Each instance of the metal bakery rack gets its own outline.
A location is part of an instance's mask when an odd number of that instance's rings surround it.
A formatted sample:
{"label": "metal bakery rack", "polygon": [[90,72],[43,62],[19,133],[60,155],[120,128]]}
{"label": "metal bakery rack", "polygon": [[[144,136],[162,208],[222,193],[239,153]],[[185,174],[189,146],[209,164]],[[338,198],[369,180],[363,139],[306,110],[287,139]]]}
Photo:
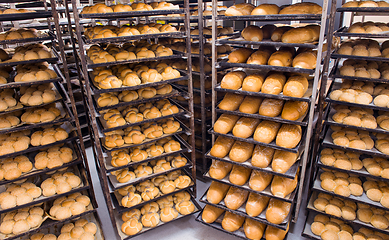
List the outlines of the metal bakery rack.
{"label": "metal bakery rack", "polygon": [[[2,31],[8,30],[13,27],[18,28],[22,23],[24,27],[28,27],[32,20],[46,22],[45,27],[34,37],[1,40],[0,44],[8,51],[12,51],[17,47],[41,43],[49,46],[55,44],[59,46],[58,52],[48,46],[51,58],[25,60],[19,61],[14,59],[4,60],[0,63],[3,73],[8,71],[9,75],[0,86],[2,92],[10,92],[17,105],[3,108],[0,114],[2,123],[6,122],[7,117],[13,117],[18,119],[18,124],[11,124],[11,126],[3,126],[0,132],[3,140],[1,145],[2,151],[0,158],[2,177],[0,181],[2,196],[8,195],[5,191],[10,191],[17,186],[22,185],[22,187],[33,186],[37,193],[23,200],[18,201],[8,206],[4,205],[0,207],[1,220],[0,224],[2,231],[0,235],[0,239],[19,239],[29,237],[35,233],[50,233],[58,235],[60,227],[76,219],[83,218],[97,225],[96,237],[104,239],[99,218],[96,210],[97,206],[91,181],[88,164],[74,97],[64,51],[62,35],[59,25],[59,19],[56,0],[48,1],[16,1],[1,1],[1,10],[26,8],[33,11],[5,14],[0,14],[0,26]],[[50,211],[54,203],[70,195],[76,196],[82,194],[87,196],[90,202],[83,211],[57,218]],[[43,64],[54,72],[57,77],[49,79],[29,81],[20,81],[16,78],[23,64]],[[69,189],[48,194],[40,188],[42,183],[52,177],[56,177],[67,172],[75,174],[79,180],[79,185],[75,184]],[[5,227],[6,217],[10,220],[13,212],[22,211],[34,206],[42,209],[42,216],[34,224],[25,220],[23,227],[17,227],[15,222],[14,227]],[[39,88],[49,83],[55,95],[53,99],[39,103],[29,104],[28,102],[20,103],[25,90],[31,87]],[[57,128],[60,127],[66,131],[64,137],[37,144],[30,142],[30,137],[34,134],[49,128]],[[31,122],[20,116],[37,111],[48,111],[49,107],[57,108],[58,114],[55,118]],[[47,151],[57,151],[66,148],[70,153],[66,161],[58,156],[55,160],[46,158],[46,165],[40,165],[39,156],[47,155]],[[28,144],[17,149],[10,149],[12,145],[8,147],[4,145],[8,136],[25,136],[29,139]],[[24,159],[26,165],[23,172],[14,158]],[[19,173],[12,176],[6,176],[12,169],[14,173],[16,168]],[[59,65],[63,66],[64,72],[60,71]],[[8,164],[11,168],[2,168]],[[21,198],[21,195],[14,195]]]}
{"label": "metal bakery rack", "polygon": [[[321,65],[324,57],[322,53],[326,27],[328,17],[327,15],[329,0],[319,2],[323,9],[321,14],[289,15],[269,15],[257,16],[253,15],[245,16],[226,16],[217,14],[217,10],[218,0],[212,0],[212,108],[212,128],[208,130],[212,137],[212,146],[217,136],[222,136],[240,141],[247,142],[285,151],[297,153],[299,157],[295,164],[285,173],[276,173],[270,166],[265,168],[254,167],[251,163],[251,159],[241,163],[233,161],[227,156],[223,158],[218,158],[211,155],[209,150],[206,154],[207,158],[245,167],[250,169],[281,176],[287,178],[294,179],[297,174],[298,183],[296,189],[284,198],[274,196],[270,190],[270,184],[264,191],[256,191],[250,188],[248,182],[241,186],[233,184],[229,181],[229,174],[223,179],[213,179],[207,171],[204,175],[205,178],[261,195],[287,202],[292,204],[289,213],[282,224],[273,224],[266,220],[265,213],[266,209],[257,217],[250,217],[245,211],[244,206],[236,210],[228,209],[223,202],[216,204],[212,204],[207,201],[206,192],[201,199],[202,202],[245,217],[250,218],[265,224],[279,229],[286,230],[292,222],[296,222],[299,214],[300,206],[305,196],[303,196],[306,172],[309,166],[311,138],[315,123],[314,119],[315,105],[318,95],[319,83],[326,71],[326,66]],[[309,89],[305,95],[300,98],[296,98],[285,96],[282,93],[277,95],[266,94],[259,92],[251,92],[240,90],[223,89],[219,82],[222,76],[235,69],[250,69],[264,72],[275,71],[289,73],[294,73],[309,74],[313,79],[310,83]],[[300,143],[296,147],[291,149],[279,147],[273,142],[269,144],[257,142],[252,138],[236,138],[232,133],[222,134],[214,131],[213,126],[218,117],[224,113],[245,117],[254,118],[298,125],[302,127],[302,137]],[[288,47],[296,48],[300,47],[313,49],[317,50],[317,61],[315,70],[289,67],[280,67],[265,65],[258,65],[242,63],[229,63],[227,58],[217,58],[217,46],[222,44],[230,45],[235,48],[245,47],[257,48],[257,46]],[[276,42],[266,39],[259,42],[246,41],[239,36],[242,29],[234,29],[234,34],[226,38],[217,38],[217,23],[225,21],[232,21],[234,27],[239,25],[238,22],[243,22],[245,27],[249,25],[255,25],[260,26],[269,23],[292,24],[292,20],[303,23],[319,23],[321,27],[319,41],[314,43],[296,44]],[[285,120],[280,117],[268,117],[257,114],[246,114],[239,111],[227,111],[218,108],[218,96],[225,93],[230,93],[248,96],[254,96],[284,100],[304,101],[309,103],[308,111],[302,118],[295,121]],[[217,219],[214,223],[207,223],[202,219],[201,212],[196,219],[202,223],[241,238],[247,239],[242,228],[234,232],[229,232],[223,229],[220,223],[222,218]],[[242,1],[258,6],[259,2]]]}
{"label": "metal bakery rack", "polygon": [[[72,39],[79,47],[79,51],[75,52],[78,69],[81,89],[83,93],[88,114],[88,122],[91,138],[93,151],[104,196],[111,221],[119,239],[129,239],[168,223],[162,222],[153,227],[144,227],[136,233],[128,234],[122,231],[123,219],[121,215],[133,209],[140,209],[145,205],[155,204],[159,200],[174,196],[178,193],[186,192],[190,194],[190,199],[194,206],[194,210],[190,215],[200,210],[200,206],[195,202],[196,190],[196,161],[194,147],[194,118],[191,51],[190,38],[190,23],[189,0],[171,2],[178,5],[179,9],[140,11],[101,13],[83,13],[76,8],[77,4],[76,0],[65,1],[65,6],[72,6],[73,15],[66,9],[67,18],[74,18],[75,29],[70,32]],[[134,86],[113,88],[101,88],[94,78],[93,70],[128,64],[132,66],[174,62],[183,59],[187,63],[187,69],[178,69],[181,76],[169,80],[146,83]],[[165,57],[139,58],[132,60],[101,63],[97,64],[92,62],[86,54],[87,47],[93,45],[105,46],[115,44],[119,45],[124,43],[129,44],[142,40],[151,43],[157,43],[167,38],[186,39],[186,53],[173,51],[173,55]],[[91,39],[85,36],[85,27],[84,20],[91,20],[90,26],[111,24],[110,25],[119,26],[123,23],[163,23],[174,22],[183,23],[185,30],[180,29],[175,32],[133,35],[129,36]],[[117,109],[136,108],[152,104],[156,105],[167,100],[178,109],[175,113],[134,122],[112,126],[104,117],[105,112]],[[165,133],[157,137],[147,138],[135,143],[125,143],[121,145],[110,146],[106,144],[112,133],[121,133],[130,128],[135,129],[156,123],[160,124],[170,119],[181,126],[175,132]],[[175,189],[165,194],[161,192],[150,198],[145,198],[130,206],[123,203],[123,198],[129,197],[130,190],[124,194],[120,194],[132,188],[135,190],[131,194],[141,195],[146,193],[140,186],[150,183],[156,179],[174,175],[179,174],[190,180],[190,184],[184,187]],[[112,94],[120,94],[126,91],[142,91],[147,88],[161,87],[163,85],[172,85],[172,90],[168,93],[155,95],[150,98],[141,98],[126,102],[122,101],[103,106],[98,103],[101,96]],[[173,167],[142,176],[134,174],[139,167],[153,167],[158,160],[181,158],[187,163],[179,167]],[[126,153],[130,157],[134,151],[144,152],[147,156],[139,160],[134,159],[119,165],[114,162],[115,154],[119,152]],[[166,151],[154,156],[149,154],[144,151],[153,146],[163,146],[170,140],[179,145],[179,149]],[[122,171],[132,172],[134,177],[127,181],[119,181],[116,175]],[[184,88],[177,87],[176,83],[186,81],[188,85]],[[175,96],[185,100],[185,106],[181,105],[181,101],[176,101]],[[179,214],[173,221],[186,216]],[[185,135],[191,144],[187,143],[183,138]],[[94,1],[90,1],[88,5],[93,5]]]}
{"label": "metal bakery rack", "polygon": [[[326,51],[333,61],[333,65],[329,72],[329,76],[321,82],[319,103],[318,107],[319,115],[317,123],[312,159],[312,171],[310,179],[310,198],[307,204],[308,215],[302,235],[312,239],[321,239],[320,235],[314,234],[312,228],[315,216],[323,215],[340,220],[351,227],[355,233],[362,228],[389,235],[389,230],[360,219],[359,208],[363,206],[385,212],[389,210],[386,206],[368,196],[365,187],[366,181],[377,181],[387,185],[389,181],[387,177],[368,171],[365,164],[368,158],[380,157],[384,162],[389,158],[388,154],[377,149],[374,142],[372,149],[361,149],[335,144],[332,134],[337,130],[355,130],[366,133],[376,143],[380,135],[387,138],[389,132],[378,124],[375,128],[345,123],[341,120],[335,120],[340,108],[349,107],[356,111],[360,108],[370,111],[375,119],[389,111],[388,107],[377,106],[373,102],[364,104],[334,99],[331,93],[343,87],[342,82],[362,83],[373,84],[373,88],[380,83],[388,83],[388,79],[382,77],[354,76],[340,71],[346,60],[363,60],[378,66],[389,61],[389,59],[381,56],[375,57],[338,54],[339,46],[333,51]],[[332,40],[334,35],[342,43],[352,40],[361,39],[374,39],[380,42],[389,38],[388,32],[376,33],[355,33],[349,32],[349,27],[359,19],[364,23],[369,16],[388,15],[389,7],[336,7],[336,1],[333,0],[330,14],[327,41]],[[325,171],[331,171],[343,174],[346,173],[359,179],[363,185],[362,194],[352,195],[327,190],[323,188],[321,174]],[[333,212],[323,211],[316,201],[320,193],[339,198],[343,201],[350,201],[359,206],[354,211],[359,213],[355,217],[335,216]],[[349,153],[358,154],[356,162],[350,167],[343,165],[337,165],[326,161],[321,153],[329,149],[340,150]],[[336,15],[340,15],[340,23],[338,27],[334,26]],[[340,4],[346,4],[344,0]]]}

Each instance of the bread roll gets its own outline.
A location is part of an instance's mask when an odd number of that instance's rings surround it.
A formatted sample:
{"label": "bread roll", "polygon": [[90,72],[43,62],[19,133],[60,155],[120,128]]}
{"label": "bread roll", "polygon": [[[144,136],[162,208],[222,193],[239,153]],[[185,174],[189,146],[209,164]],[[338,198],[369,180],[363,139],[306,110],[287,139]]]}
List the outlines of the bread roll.
{"label": "bread roll", "polygon": [[222,221],[222,228],[227,231],[232,232],[236,231],[237,230],[242,226],[245,219],[245,217],[234,214],[230,212],[226,211],[226,212]]}
{"label": "bread roll", "polygon": [[248,48],[240,48],[236,50],[235,50],[229,54],[228,59],[229,59],[228,62],[233,63],[246,63],[246,62],[250,56],[253,52],[253,50]]}
{"label": "bread roll", "polygon": [[255,7],[254,5],[247,3],[239,3],[241,4],[236,4],[228,8],[225,12],[225,16],[239,16],[250,15],[252,11]]}
{"label": "bread roll", "polygon": [[277,27],[273,32],[271,36],[271,40],[275,42],[281,42],[282,36],[285,32],[293,28],[289,26],[283,26],[281,27]]}
{"label": "bread roll", "polygon": [[209,174],[212,178],[219,179],[219,180],[222,179],[227,176],[227,174],[231,171],[232,167],[232,164],[225,162],[221,161],[213,160],[209,170]]}
{"label": "bread roll", "polygon": [[252,74],[248,76],[243,80],[242,89],[243,91],[258,92],[260,91],[264,81],[264,75],[262,74]]}
{"label": "bread roll", "polygon": [[224,210],[210,205],[206,205],[203,210],[202,217],[203,221],[207,223],[213,223],[224,211]]}
{"label": "bread roll", "polygon": [[249,180],[249,184],[250,188],[256,191],[263,191],[270,183],[273,177],[273,175],[266,172],[262,172],[257,170],[253,170]]}
{"label": "bread roll", "polygon": [[232,210],[236,210],[241,206],[242,206],[244,202],[246,202],[248,195],[248,191],[243,190],[235,187],[230,187],[230,188],[227,193],[227,194],[224,199],[224,204],[225,202],[226,207]]}
{"label": "bread roll", "polygon": [[271,52],[267,50],[257,50],[256,52],[252,53],[248,59],[247,60],[247,64],[265,65],[266,65],[271,54]]}
{"label": "bread roll", "polygon": [[274,122],[270,121],[262,121],[257,127],[255,130],[253,138],[256,141],[268,144],[272,142],[274,140],[281,125],[281,123]]}
{"label": "bread roll", "polygon": [[248,143],[246,142],[236,141],[232,147],[229,153],[229,158],[234,161],[237,162],[244,162],[249,159],[252,155],[254,148],[254,144]]}
{"label": "bread roll", "polygon": [[288,148],[295,148],[299,143],[301,139],[302,135],[302,131],[301,126],[292,124],[283,124],[279,130],[276,139],[276,145],[281,147]]}
{"label": "bread roll", "polygon": [[281,73],[272,73],[267,76],[262,86],[261,91],[262,93],[271,94],[277,95],[277,94],[281,93],[286,81],[286,76]]}
{"label": "bread roll", "polygon": [[288,152],[286,151],[276,150],[273,157],[272,166],[273,171],[280,173],[286,173],[293,164],[297,161],[298,155],[297,153]]}
{"label": "bread roll", "polygon": [[289,194],[292,193],[297,186],[297,173],[294,179],[292,179],[283,177],[276,175],[274,177],[271,184],[271,191],[274,196],[276,196],[284,198]]}
{"label": "bread roll", "polygon": [[296,68],[313,69],[317,68],[316,67],[316,60],[317,56],[316,52],[310,51],[306,51],[308,52],[303,52],[299,54],[293,59],[292,66]]}
{"label": "bread roll", "polygon": [[307,43],[314,42],[319,40],[320,29],[320,25],[307,25],[309,26],[291,29],[286,32],[282,35],[282,39],[281,39],[283,43]]}
{"label": "bread roll", "polygon": [[304,116],[307,111],[309,106],[308,102],[298,101],[286,101],[283,108],[281,115],[281,118],[288,120],[295,121],[299,119]]}
{"label": "bread roll", "polygon": [[275,117],[281,114],[282,109],[284,102],[284,101],[279,99],[265,98],[259,108],[258,113],[260,115],[271,117]]}
{"label": "bread roll", "polygon": [[261,28],[257,26],[251,25],[243,29],[242,33],[241,31],[241,36],[247,41],[262,41],[263,37],[263,32]]}
{"label": "bread roll", "polygon": [[278,13],[280,9],[276,4],[260,4],[260,5],[253,9],[251,13],[251,15],[273,15],[278,14]]}
{"label": "bread roll", "polygon": [[255,217],[262,213],[262,212],[267,206],[269,202],[270,198],[265,196],[254,193],[250,193],[250,194],[246,203],[245,209],[247,214],[252,217]]}
{"label": "bread roll", "polygon": [[291,205],[291,203],[286,202],[276,199],[271,199],[269,202],[268,207],[266,213],[266,219],[270,222],[276,224],[280,224],[285,220],[289,213]]}
{"label": "bread roll", "polygon": [[289,78],[287,82],[285,84],[283,88],[283,95],[287,96],[300,98],[304,96],[304,95],[308,89],[308,81],[306,77],[300,75],[296,75]]}
{"label": "bread roll", "polygon": [[220,84],[221,88],[228,89],[237,90],[240,88],[241,88],[243,81],[246,76],[246,73],[242,71],[234,71],[228,73],[223,77],[221,82]]}
{"label": "bread roll", "polygon": [[234,140],[229,138],[219,136],[216,140],[210,152],[211,155],[215,157],[222,158],[224,158],[229,152],[234,142]]}
{"label": "bread roll", "polygon": [[259,119],[244,117],[243,117],[239,119],[235,125],[232,131],[233,135],[240,138],[247,138],[253,135],[254,132],[260,121]]}
{"label": "bread roll", "polygon": [[319,5],[315,3],[308,2],[305,2],[301,3],[297,3],[286,7],[282,9],[279,13],[280,14],[321,14],[322,10],[322,7]]}
{"label": "bread roll", "polygon": [[217,182],[213,181],[210,186],[207,193],[207,201],[213,204],[217,204],[224,199],[230,186]]}
{"label": "bread roll", "polygon": [[275,150],[275,149],[267,147],[262,146],[260,145],[256,145],[254,149],[251,161],[251,164],[256,167],[265,168],[271,163]]}
{"label": "bread roll", "polygon": [[227,114],[222,114],[219,118],[214,124],[214,131],[222,134],[226,134],[231,131],[240,117],[235,115]]}
{"label": "bread roll", "polygon": [[249,239],[261,239],[265,230],[266,225],[257,221],[253,220],[247,217],[243,226],[244,228],[245,236]]}
{"label": "bread roll", "polygon": [[251,173],[251,169],[243,167],[238,165],[234,165],[230,173],[229,178],[230,182],[236,185],[238,185],[240,186],[245,184],[249,178],[249,177]]}
{"label": "bread roll", "polygon": [[261,28],[263,32],[263,39],[270,39],[272,34],[277,27],[273,24],[267,24],[261,27]]}
{"label": "bread roll", "polygon": [[282,230],[271,226],[267,226],[265,233],[265,239],[268,240],[283,240],[288,232],[289,228],[289,226],[288,224],[287,230]]}
{"label": "bread roll", "polygon": [[292,63],[293,54],[289,51],[285,50],[279,50],[271,55],[268,61],[268,65],[284,67],[290,67]]}
{"label": "bread roll", "polygon": [[244,99],[244,95],[240,95],[231,93],[226,93],[226,94],[223,99],[219,104],[218,107],[223,110],[229,111],[233,111],[237,110]]}
{"label": "bread roll", "polygon": [[253,96],[246,96],[241,104],[238,111],[249,114],[253,114],[257,113],[259,109],[263,99],[259,97]]}

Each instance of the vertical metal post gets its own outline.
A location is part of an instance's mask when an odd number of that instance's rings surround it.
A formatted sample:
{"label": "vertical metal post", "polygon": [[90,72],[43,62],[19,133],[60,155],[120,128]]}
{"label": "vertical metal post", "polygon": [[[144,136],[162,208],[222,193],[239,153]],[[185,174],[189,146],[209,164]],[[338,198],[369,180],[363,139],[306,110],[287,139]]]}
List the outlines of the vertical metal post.
{"label": "vertical metal post", "polygon": [[[216,106],[217,100],[216,91],[213,89],[216,87],[217,81],[217,70],[216,66],[217,60],[217,52],[216,48],[217,32],[217,25],[216,21],[217,15],[217,0],[212,0],[212,91],[212,128],[216,119]],[[212,144],[213,146],[215,140],[215,136],[213,134],[212,136]]]}

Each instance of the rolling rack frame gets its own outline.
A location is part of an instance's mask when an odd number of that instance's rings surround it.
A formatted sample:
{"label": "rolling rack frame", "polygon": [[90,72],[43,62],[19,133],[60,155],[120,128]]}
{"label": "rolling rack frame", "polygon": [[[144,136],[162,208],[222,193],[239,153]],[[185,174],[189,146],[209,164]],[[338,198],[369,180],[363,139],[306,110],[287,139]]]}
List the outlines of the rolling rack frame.
{"label": "rolling rack frame", "polygon": [[[75,43],[77,42],[79,47],[79,55],[75,52],[76,62],[78,69],[80,84],[83,94],[85,103],[89,113],[88,122],[88,126],[91,136],[92,147],[93,153],[96,159],[96,166],[98,170],[98,174],[103,191],[103,193],[108,209],[111,221],[117,237],[121,240],[120,233],[121,230],[117,228],[118,224],[115,214],[116,209],[114,209],[116,203],[110,192],[111,187],[107,175],[109,172],[106,168],[106,158],[103,154],[103,147],[100,141],[100,135],[97,118],[94,105],[91,82],[88,73],[88,65],[86,56],[84,39],[82,33],[80,21],[81,14],[76,10],[77,0],[65,0],[65,10],[69,20],[69,26],[70,26],[70,17],[69,4],[72,4],[75,32],[69,27],[74,51],[75,51]],[[190,136],[192,143],[188,151],[191,157],[192,168],[191,170],[193,185],[192,185],[194,197],[196,194],[196,162],[194,146],[195,141],[194,126],[194,117],[192,71],[191,49],[190,26],[189,0],[184,0],[184,22],[186,33],[182,37],[186,38],[187,54],[186,55],[188,66],[187,74],[188,82],[187,100],[188,100],[190,120],[189,126]],[[149,37],[140,36],[139,39],[149,39],[154,37],[152,35]],[[200,208],[195,201],[194,203],[198,211]],[[137,236],[143,232],[136,235],[123,238],[128,239],[135,236]],[[141,15],[134,14],[136,15],[128,17],[141,17]],[[93,5],[93,1],[89,0],[89,5]],[[176,33],[172,33],[171,36],[180,35]],[[119,19],[119,17],[113,17],[109,19]],[[140,145],[148,144],[145,142]],[[106,0],[106,4],[110,3]],[[145,16],[147,21],[147,16]]]}

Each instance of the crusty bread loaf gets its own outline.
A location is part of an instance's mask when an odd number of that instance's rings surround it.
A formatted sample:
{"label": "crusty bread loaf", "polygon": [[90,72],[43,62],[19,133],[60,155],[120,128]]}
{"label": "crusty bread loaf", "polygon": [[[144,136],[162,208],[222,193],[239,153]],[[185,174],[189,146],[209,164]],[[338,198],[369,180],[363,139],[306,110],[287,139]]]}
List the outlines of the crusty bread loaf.
{"label": "crusty bread loaf", "polygon": [[299,54],[293,59],[292,66],[296,68],[315,69],[316,67],[316,60],[317,60],[316,56],[317,56],[316,52],[312,51],[307,51]]}
{"label": "crusty bread loaf", "polygon": [[279,130],[277,134],[276,141],[277,146],[288,148],[292,148],[296,147],[299,143],[301,139],[302,135],[302,131],[301,126],[292,124],[283,124]]}
{"label": "crusty bread loaf", "polygon": [[249,178],[251,173],[251,169],[250,168],[246,168],[242,166],[236,165],[234,165],[230,173],[229,177],[229,181],[233,184],[240,186],[245,184]]}
{"label": "crusty bread loaf", "polygon": [[249,218],[246,218],[243,226],[245,234],[245,236],[249,239],[261,239],[265,230],[266,225],[260,222],[253,220]]}
{"label": "crusty bread loaf", "polygon": [[283,177],[276,175],[274,177],[271,184],[271,191],[274,196],[279,196],[277,197],[285,198],[288,194],[292,193],[297,186],[297,175],[298,177],[297,173],[294,179],[292,179]]}
{"label": "crusty bread loaf", "polygon": [[294,75],[296,76],[291,76],[285,84],[283,88],[283,94],[286,96],[295,97],[299,98],[303,97],[306,92],[307,92],[309,83],[308,82],[307,78],[301,75]]}
{"label": "crusty bread loaf", "polygon": [[229,152],[234,142],[234,140],[232,139],[220,136],[216,139],[216,140],[214,144],[211,149],[210,153],[212,156],[220,158],[224,158]]}
{"label": "crusty bread loaf", "polygon": [[239,229],[243,225],[245,218],[245,217],[231,213],[231,212],[226,211],[224,217],[222,221],[222,228],[227,231],[232,232],[233,232]]}
{"label": "crusty bread loaf", "polygon": [[283,240],[288,232],[289,228],[289,225],[288,225],[286,230],[284,230],[271,226],[267,226],[265,233],[265,239],[268,240]]}
{"label": "crusty bread loaf", "polygon": [[266,65],[269,58],[271,54],[271,51],[267,50],[258,50],[250,55],[250,56],[247,60],[247,64],[265,65]]}
{"label": "crusty bread loaf", "polygon": [[209,170],[209,175],[213,178],[218,179],[222,179],[227,176],[227,175],[231,170],[232,168],[232,164],[225,162],[221,161],[213,160]]}
{"label": "crusty bread loaf", "polygon": [[228,59],[229,59],[228,62],[233,63],[245,63],[250,56],[253,52],[253,50],[248,48],[240,48],[236,50],[235,50],[229,54]]}
{"label": "crusty bread loaf", "polygon": [[252,11],[255,7],[254,5],[247,3],[239,3],[241,4],[236,4],[228,8],[225,12],[225,16],[239,16],[250,15]]}
{"label": "crusty bread loaf", "polygon": [[244,99],[244,95],[240,95],[231,93],[226,93],[226,94],[223,99],[219,104],[218,107],[223,110],[229,111],[233,111],[237,110]]}
{"label": "crusty bread loaf", "polygon": [[258,41],[258,42],[263,40],[263,32],[261,28],[257,26],[251,25],[247,27],[242,30],[241,35],[245,40],[250,41]]}
{"label": "crusty bread loaf", "polygon": [[278,13],[280,14],[321,14],[322,11],[322,7],[315,3],[308,2],[305,2],[301,3],[297,3],[284,8]]}
{"label": "crusty bread loaf", "polygon": [[256,145],[253,152],[251,162],[252,165],[256,167],[265,168],[271,163],[275,150],[275,149],[259,145]]}
{"label": "crusty bread loaf", "polygon": [[271,36],[271,40],[275,42],[281,42],[282,36],[285,32],[293,28],[289,26],[281,26],[283,27],[278,27],[273,31]]}
{"label": "crusty bread loaf", "polygon": [[279,7],[275,4],[260,4],[260,5],[253,9],[251,13],[251,15],[273,15],[278,14],[279,10]]}
{"label": "crusty bread loaf", "polygon": [[281,42],[285,43],[307,43],[314,42],[319,40],[320,29],[320,25],[308,25],[308,26],[297,28],[291,29],[285,32],[282,36]]}
{"label": "crusty bread loaf", "polygon": [[237,90],[240,88],[241,88],[244,78],[246,77],[246,73],[242,71],[234,71],[226,74],[223,78],[220,84],[220,87],[223,88],[228,89]]}
{"label": "crusty bread loaf", "polygon": [[246,201],[248,197],[248,191],[246,191],[236,187],[230,187],[230,188],[227,193],[225,199],[224,197],[224,202],[227,208],[234,210],[238,209]]}
{"label": "crusty bread loaf", "polygon": [[286,78],[284,74],[280,73],[270,73],[266,78],[261,88],[261,92],[264,93],[277,95],[277,94],[281,93],[286,81]]}
{"label": "crusty bread loaf", "polygon": [[245,77],[242,84],[242,89],[243,91],[258,92],[260,91],[264,81],[265,77],[263,74],[252,74],[250,75]]}
{"label": "crusty bread loaf", "polygon": [[244,117],[243,117],[238,120],[233,129],[232,132],[234,136],[242,138],[247,138],[253,135],[255,129],[259,123],[260,121],[259,119]]}
{"label": "crusty bread loaf", "polygon": [[270,198],[265,196],[253,193],[250,193],[250,194],[246,203],[246,208],[245,206],[246,212],[249,216],[254,217],[258,216],[267,206],[270,199]]}
{"label": "crusty bread loaf", "polygon": [[254,148],[254,144],[248,143],[246,142],[236,141],[232,147],[229,153],[229,158],[234,161],[239,162],[244,162],[249,159],[252,155]]}
{"label": "crusty bread loaf", "polygon": [[291,207],[291,203],[276,199],[271,199],[269,202],[268,207],[266,213],[266,219],[270,222],[276,224],[280,224],[285,220],[289,213]]}
{"label": "crusty bread loaf", "polygon": [[213,223],[224,211],[224,210],[210,205],[206,205],[203,210],[202,217],[203,221],[207,223]]}
{"label": "crusty bread loaf", "polygon": [[283,100],[277,99],[267,98],[263,100],[262,103],[259,108],[258,113],[260,115],[271,117],[275,117],[279,115],[281,113],[284,102]]}
{"label": "crusty bread loaf", "polygon": [[211,202],[209,203],[218,204],[220,201],[224,200],[223,199],[226,195],[230,186],[225,184],[220,183],[215,181],[213,181],[210,186],[207,193],[207,201]]}
{"label": "crusty bread loaf", "polygon": [[287,151],[276,150],[273,157],[272,166],[273,171],[281,173],[286,173],[292,165],[296,162],[298,157],[298,153],[287,152]]}
{"label": "crusty bread loaf", "polygon": [[273,177],[273,175],[266,172],[262,172],[257,170],[254,170],[251,175],[250,177],[249,184],[250,188],[256,191],[262,191],[270,184]]}
{"label": "crusty bread loaf", "polygon": [[239,108],[239,111],[245,113],[249,114],[253,114],[257,113],[259,109],[263,99],[259,97],[253,96],[246,96]]}
{"label": "crusty bread loaf", "polygon": [[277,28],[274,24],[267,24],[261,27],[261,28],[263,32],[263,39],[270,39],[274,30]]}
{"label": "crusty bread loaf", "polygon": [[268,61],[268,65],[284,67],[290,67],[292,63],[293,54],[289,51],[285,50],[279,50],[271,55]]}
{"label": "crusty bread loaf", "polygon": [[214,124],[214,131],[223,134],[225,134],[231,131],[240,117],[236,115],[226,114],[222,114],[219,118]]}
{"label": "crusty bread loaf", "polygon": [[275,138],[277,134],[279,127],[280,129],[281,124],[277,122],[267,121],[262,121],[257,127],[255,130],[253,138],[256,141],[268,144],[272,142]]}
{"label": "crusty bread loaf", "polygon": [[285,103],[281,114],[281,118],[288,120],[295,121],[304,116],[307,111],[309,106],[308,102],[298,101],[288,101],[286,102]]}

